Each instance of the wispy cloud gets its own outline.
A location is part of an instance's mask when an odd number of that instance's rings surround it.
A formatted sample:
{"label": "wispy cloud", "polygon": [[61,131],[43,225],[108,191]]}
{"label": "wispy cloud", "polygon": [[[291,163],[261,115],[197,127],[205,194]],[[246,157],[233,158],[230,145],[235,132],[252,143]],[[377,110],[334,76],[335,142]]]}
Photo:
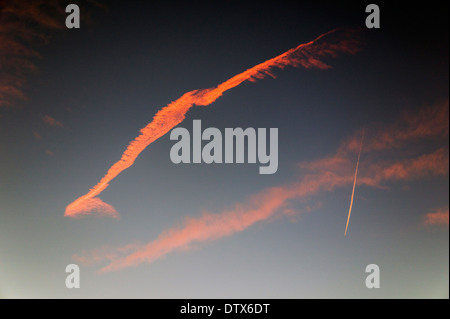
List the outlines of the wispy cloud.
{"label": "wispy cloud", "polygon": [[[138,265],[142,263],[151,263],[168,254],[177,251],[185,251],[194,245],[222,238],[244,230],[259,222],[268,221],[277,216],[287,216],[290,220],[294,213],[304,213],[292,207],[292,203],[297,200],[306,201],[342,187],[350,187],[354,181],[354,165],[358,150],[352,151],[351,143],[357,138],[361,139],[361,132],[357,131],[353,136],[338,147],[336,153],[328,157],[298,164],[303,173],[300,181],[266,189],[229,208],[217,213],[205,212],[197,218],[187,217],[181,225],[170,228],[163,232],[154,240],[145,245],[132,246],[130,250],[108,248],[107,251],[97,250],[93,253],[86,253],[76,257],[78,261],[90,264],[107,260],[109,264],[100,269],[100,272],[115,271],[124,268]],[[378,157],[379,149],[373,148],[365,151],[364,160],[361,161],[360,170],[361,175],[358,179],[358,185],[372,188],[387,189],[395,187],[396,183],[406,183],[410,181],[432,176],[444,176],[448,174],[448,163],[449,159],[448,146],[440,147],[436,150],[426,154],[405,139],[403,145],[412,155],[408,158],[393,158],[388,161]],[[434,212],[427,215],[425,222],[429,224],[448,223],[448,210]],[[379,130],[372,130],[372,141],[376,141],[378,136],[383,139],[387,131]],[[410,134],[410,142],[415,140],[417,134]],[[398,149],[399,144],[391,144],[391,150]],[[419,116],[424,113],[420,111],[410,116]],[[401,119],[395,123],[404,124]],[[343,225],[346,217],[343,213]],[[448,131],[442,128],[442,132]]]}
{"label": "wispy cloud", "polygon": [[50,125],[50,126],[54,126],[63,127],[64,126],[62,122],[57,120],[54,118],[48,115],[45,115],[42,119],[44,123]]}
{"label": "wispy cloud", "polygon": [[392,163],[374,164],[367,168],[373,173],[370,183],[366,178],[366,184],[378,184],[384,181],[397,180],[412,180],[427,176],[435,176],[448,174],[449,168],[449,148],[443,147],[431,153],[422,155],[416,158],[408,159]]}
{"label": "wispy cloud", "polygon": [[112,261],[120,257],[120,254],[123,254],[131,252],[136,251],[143,248],[143,245],[137,242],[121,247],[117,248],[107,247],[109,246],[104,246],[98,249],[93,250],[90,252],[83,252],[82,254],[73,256],[74,261],[81,264],[85,266],[90,266],[105,260]]}
{"label": "wispy cloud", "polygon": [[169,229],[164,232],[156,239],[148,244],[133,248],[134,252],[130,254],[125,254],[122,249],[113,250],[109,249],[105,252],[99,251],[89,254],[74,257],[77,261],[90,264],[108,259],[110,264],[101,269],[100,272],[112,271],[144,263],[150,263],[174,251],[187,250],[194,244],[218,239],[242,231],[255,224],[279,215],[292,216],[293,210],[285,209],[291,200],[313,195],[322,190],[331,191],[335,188],[352,182],[352,176],[339,176],[328,173],[308,176],[301,182],[286,186],[269,188],[249,198],[246,202],[237,204],[233,207],[217,214],[205,212],[198,218],[186,218],[182,226]]}
{"label": "wispy cloud", "polygon": [[429,226],[433,226],[437,225],[438,226],[442,226],[449,225],[449,209],[447,208],[441,208],[428,213],[424,216],[423,223],[424,225]]}
{"label": "wispy cloud", "polygon": [[270,76],[275,77],[273,69],[282,69],[288,66],[311,68],[327,69],[331,67],[320,59],[328,57],[334,57],[342,53],[356,53],[359,49],[359,43],[356,39],[355,31],[351,30],[339,29],[324,34],[312,41],[298,46],[276,57],[259,64],[233,77],[214,88],[195,90],[186,93],[180,98],[158,111],[151,122],[141,130],[141,134],[128,145],[120,160],[115,163],[101,180],[86,194],[80,197],[66,207],[65,216],[73,217],[89,214],[89,210],[85,203],[98,195],[106,189],[111,181],[123,171],[131,166],[142,151],[153,142],[168,132],[174,127],[183,121],[188,110],[195,105],[200,106],[206,106],[216,101],[222,94],[246,81],[253,81]]}
{"label": "wispy cloud", "polygon": [[[388,124],[373,123],[365,128],[365,151],[380,151],[400,149],[413,142],[418,142],[428,138],[443,138],[449,135],[449,101],[447,98],[445,101],[439,102],[432,105],[421,107],[418,111],[406,110],[394,121]],[[358,150],[359,146],[359,140],[358,136],[352,136],[346,144],[343,144],[340,151],[344,152],[349,150],[354,151]]]}

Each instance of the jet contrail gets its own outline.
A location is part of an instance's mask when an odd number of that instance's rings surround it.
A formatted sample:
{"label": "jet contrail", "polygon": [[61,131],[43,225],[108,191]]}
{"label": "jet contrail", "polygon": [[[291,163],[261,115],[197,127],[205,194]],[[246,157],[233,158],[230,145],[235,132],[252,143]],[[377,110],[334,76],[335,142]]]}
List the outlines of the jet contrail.
{"label": "jet contrail", "polygon": [[351,199],[348,216],[345,232],[344,236],[346,236],[347,231],[351,213],[354,197],[355,190],[357,177],[358,170],[360,158],[364,137],[364,132],[363,130],[361,141],[358,157],[355,173],[352,192]]}
{"label": "jet contrail", "polygon": [[247,70],[233,77],[214,88],[195,90],[188,92],[156,113],[152,122],[142,129],[140,135],[128,145],[120,160],[113,165],[102,179],[87,194],[80,197],[66,207],[65,216],[75,217],[85,215],[93,211],[118,218],[118,214],[113,208],[96,197],[109,186],[110,182],[124,170],[132,166],[138,155],[150,144],[168,132],[174,127],[183,121],[188,110],[194,105],[203,106],[211,104],[226,91],[239,85],[247,80],[252,82],[264,78],[268,75],[275,77],[271,71],[275,68],[282,69],[287,66],[326,69],[331,67],[318,59],[325,57],[335,57],[340,53],[349,53],[353,54],[359,51],[359,43],[355,38],[355,30],[343,29],[336,29],[323,34],[312,41],[298,46],[274,58],[270,59]]}

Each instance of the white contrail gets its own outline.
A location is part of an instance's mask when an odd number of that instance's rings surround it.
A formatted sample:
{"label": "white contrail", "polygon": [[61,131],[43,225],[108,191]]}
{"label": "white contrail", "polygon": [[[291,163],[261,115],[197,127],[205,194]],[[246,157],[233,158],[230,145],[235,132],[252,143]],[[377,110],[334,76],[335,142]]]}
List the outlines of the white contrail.
{"label": "white contrail", "polygon": [[364,132],[363,130],[361,141],[358,157],[355,173],[353,187],[351,198],[347,222],[344,236],[346,236],[347,231],[353,204],[355,190],[357,177],[358,170],[360,158],[364,137]]}

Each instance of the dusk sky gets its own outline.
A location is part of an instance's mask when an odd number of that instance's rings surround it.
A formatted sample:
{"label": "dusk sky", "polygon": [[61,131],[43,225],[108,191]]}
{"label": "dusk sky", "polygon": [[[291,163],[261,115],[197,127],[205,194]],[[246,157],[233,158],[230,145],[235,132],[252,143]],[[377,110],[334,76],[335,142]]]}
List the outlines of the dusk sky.
{"label": "dusk sky", "polygon": [[[449,28],[448,5],[443,0],[415,6],[413,2],[287,1],[202,1],[0,0],[0,298],[449,298]],[[193,120],[201,120],[202,129],[217,128],[224,137],[225,128],[267,128],[278,128],[278,165],[275,174],[260,174],[258,155],[256,163],[173,163],[169,154],[177,141],[169,139],[173,128],[186,128],[193,135]],[[72,2],[80,7],[81,28],[67,28],[65,7]],[[366,28],[366,8],[372,2],[380,7],[380,28]],[[369,289],[365,285],[368,264],[379,265],[381,287]],[[68,289],[65,284],[69,263],[80,267],[80,289]]]}

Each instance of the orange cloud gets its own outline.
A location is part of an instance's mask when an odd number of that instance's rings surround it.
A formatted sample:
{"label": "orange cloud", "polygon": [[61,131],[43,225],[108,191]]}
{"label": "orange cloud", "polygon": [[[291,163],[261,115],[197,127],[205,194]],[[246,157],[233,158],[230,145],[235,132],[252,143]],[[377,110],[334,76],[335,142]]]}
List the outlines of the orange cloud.
{"label": "orange cloud", "polygon": [[[135,266],[141,263],[150,263],[174,251],[187,250],[194,244],[218,239],[242,231],[256,223],[266,220],[277,215],[284,215],[291,216],[293,211],[287,207],[290,200],[314,195],[321,190],[331,191],[338,186],[352,183],[352,176],[341,177],[327,172],[322,174],[308,176],[301,182],[286,186],[269,188],[251,197],[243,204],[237,204],[231,209],[216,214],[205,212],[198,218],[186,218],[183,225],[166,230],[155,240],[145,245],[127,246],[131,249],[119,248],[115,250],[111,248],[96,250],[89,254],[73,256],[75,260],[86,265],[90,265],[107,259],[111,263],[99,271],[102,272],[115,271],[126,267]],[[130,254],[125,254],[129,249],[134,251]]]}
{"label": "orange cloud", "polygon": [[448,174],[449,164],[449,151],[445,148],[441,148],[430,154],[426,154],[414,159],[407,160],[393,164],[381,170],[381,171],[377,176],[378,179],[389,180],[409,180],[431,175],[444,175]]}
{"label": "orange cloud", "polygon": [[226,210],[218,214],[204,213],[198,218],[186,218],[181,227],[174,227],[165,231],[154,240],[146,245],[135,245],[122,247],[117,249],[105,248],[73,257],[76,261],[85,265],[92,265],[99,262],[108,261],[108,265],[100,269],[100,272],[116,271],[121,269],[138,265],[142,263],[151,263],[172,252],[188,250],[192,245],[225,237],[244,230],[255,224],[279,215],[291,217],[294,211],[288,207],[292,200],[314,196],[323,191],[332,191],[338,187],[350,186],[353,181],[353,175],[342,175],[337,172],[324,171],[316,174],[306,175],[300,182],[284,186],[270,188],[251,197],[243,204],[236,204],[232,209]]}
{"label": "orange cloud", "polygon": [[94,212],[101,216],[107,216],[119,219],[119,214],[114,207],[104,202],[98,197],[93,198],[83,199],[82,205],[83,209],[81,211],[78,207],[78,202],[76,201],[69,207],[66,208],[66,213],[73,217],[81,217],[85,214],[90,214],[88,213]]}
{"label": "orange cloud", "polygon": [[51,126],[56,126],[63,127],[63,123],[48,115],[45,115],[43,118],[43,122]]}
{"label": "orange cloud", "polygon": [[[448,145],[449,123],[449,103],[447,99],[446,101],[422,108],[416,111],[404,111],[401,116],[389,124],[379,125],[367,125],[365,129],[364,154],[365,160],[362,164],[361,175],[358,179],[358,183],[373,187],[386,188],[381,183],[392,181],[408,181],[428,176],[440,176],[448,174],[449,168],[449,152]],[[361,132],[359,131],[342,143],[334,155],[309,163],[300,163],[299,168],[317,171],[331,171],[350,172],[354,161],[353,156],[357,153],[360,146]],[[420,141],[442,144],[447,145],[429,153],[422,154]],[[385,156],[392,160],[384,160]],[[420,155],[411,156],[415,153]]]}
{"label": "orange cloud", "polygon": [[[404,111],[401,117],[390,124],[386,125],[373,125],[366,128],[365,148],[366,152],[379,151],[397,149],[404,147],[411,143],[432,138],[433,139],[446,137],[449,133],[449,100],[444,101],[430,106],[426,106],[417,111]],[[341,148],[341,152],[350,151],[357,151],[359,147],[359,140],[358,135],[354,135]]]}
{"label": "orange cloud", "polygon": [[112,261],[118,258],[121,254],[126,253],[131,251],[135,251],[142,248],[142,245],[138,243],[134,243],[121,247],[115,249],[110,247],[105,246],[90,252],[84,252],[80,255],[74,255],[73,258],[74,261],[81,264],[85,266],[90,266],[102,261],[107,260]]}
{"label": "orange cloud", "polygon": [[306,44],[302,44],[276,57],[266,61],[235,76],[214,88],[197,90],[188,92],[156,113],[152,122],[142,129],[140,135],[128,145],[120,160],[113,165],[102,179],[90,191],[67,206],[65,216],[72,217],[89,213],[88,208],[84,203],[97,196],[108,187],[110,182],[123,171],[131,166],[142,151],[153,142],[168,132],[174,127],[183,121],[188,110],[195,105],[200,106],[205,106],[212,103],[228,90],[237,86],[245,81],[253,81],[264,78],[268,75],[275,77],[272,72],[275,68],[282,69],[287,66],[326,69],[330,67],[318,58],[334,57],[341,53],[356,53],[358,49],[358,43],[355,37],[355,31],[339,29],[331,31]]}
{"label": "orange cloud", "polygon": [[449,170],[449,149],[445,147],[437,150],[431,153],[418,156],[419,157],[392,162],[368,163],[365,167],[363,176],[359,179],[359,183],[375,187],[382,187],[382,182],[397,181],[407,181],[414,180],[428,176],[444,176],[448,174]]}
{"label": "orange cloud", "polygon": [[428,226],[433,225],[449,225],[449,210],[447,207],[446,209],[442,208],[438,209],[433,212],[427,213],[424,218],[423,223]]}
{"label": "orange cloud", "polygon": [[[349,145],[355,139],[351,138],[339,147],[334,155],[309,162],[298,163],[304,173],[299,182],[270,188],[262,191],[250,197],[243,203],[237,203],[230,209],[225,210],[217,214],[207,212],[196,218],[189,217],[185,219],[183,225],[168,229],[162,233],[154,240],[145,245],[133,246],[129,249],[122,248],[97,250],[92,253],[74,257],[79,261],[88,264],[104,261],[110,262],[100,272],[114,271],[144,263],[150,263],[172,252],[186,250],[196,244],[225,237],[244,230],[259,222],[267,221],[279,216],[287,216],[291,221],[293,214],[300,212],[290,207],[291,202],[295,200],[305,200],[323,193],[332,191],[337,188],[350,187],[354,181],[355,162],[358,156]],[[430,176],[442,176],[448,174],[449,154],[446,146],[427,154],[420,154],[421,150],[407,144],[409,152],[419,153],[418,155],[405,159],[387,161],[370,155],[379,152],[374,148],[367,150],[363,149],[361,156],[360,170],[357,183],[368,187],[387,188],[383,183],[399,181],[405,182]],[[427,214],[424,223],[428,225],[448,224],[448,209]],[[361,131],[354,133],[361,139]],[[382,132],[373,132],[380,136],[384,136]],[[399,146],[390,145],[393,149]]]}

